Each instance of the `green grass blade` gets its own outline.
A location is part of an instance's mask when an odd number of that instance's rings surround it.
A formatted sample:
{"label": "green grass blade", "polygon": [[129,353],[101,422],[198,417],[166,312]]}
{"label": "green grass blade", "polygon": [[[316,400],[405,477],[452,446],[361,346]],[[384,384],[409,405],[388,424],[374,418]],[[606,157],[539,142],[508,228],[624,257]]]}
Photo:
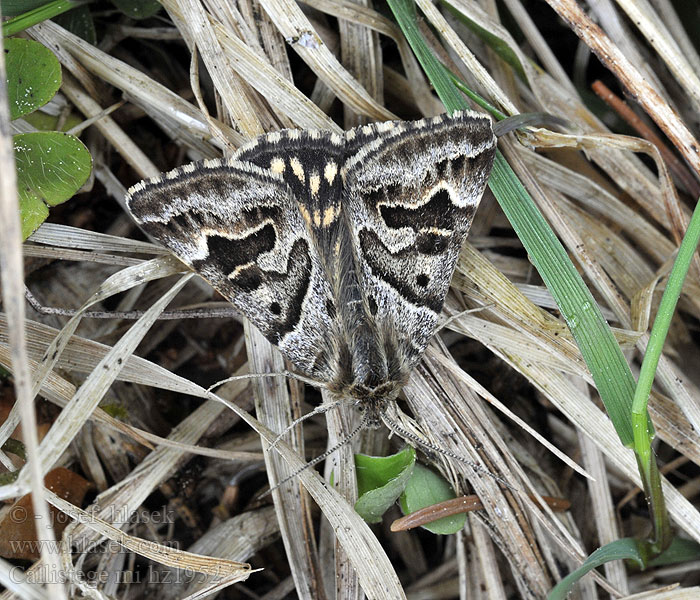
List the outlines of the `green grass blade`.
{"label": "green grass blade", "polygon": [[613,335],[598,306],[563,247],[542,216],[525,189],[500,153],[496,158],[489,185],[528,253],[529,257],[557,303],[577,343],[611,419],[622,442],[628,446],[632,445],[633,435],[630,417],[635,381],[627,363]]}
{"label": "green grass blade", "polygon": [[55,0],[29,10],[23,13],[9,19],[2,24],[2,33],[4,37],[14,35],[26,29],[43,21],[64,13],[73,9],[86,3],[84,0]]}
{"label": "green grass blade", "polygon": [[[496,158],[489,182],[490,187],[561,310],[581,351],[610,417],[623,444],[633,446],[633,435],[631,420],[631,410],[635,381],[623,354],[593,297],[570,260],[565,250],[500,152]],[[441,100],[449,111],[468,108],[466,100],[455,86],[452,78],[426,45],[417,27],[415,7],[411,0],[387,0],[398,23]]]}
{"label": "green grass blade", "polygon": [[700,239],[700,200],[695,208],[686,233],[681,243],[675,260],[653,324],[644,357],[634,398],[632,411],[635,433],[635,448],[642,458],[648,458],[642,451],[650,453],[650,442],[644,423],[646,417],[648,401],[656,370],[676,306],[681,293],[683,284]]}
{"label": "green grass blade", "polygon": [[593,552],[580,567],[559,582],[549,593],[548,600],[565,600],[568,593],[579,579],[595,568],[613,560],[634,560],[641,568],[645,563],[645,553],[644,549],[637,540],[630,538],[623,538],[606,545]]}

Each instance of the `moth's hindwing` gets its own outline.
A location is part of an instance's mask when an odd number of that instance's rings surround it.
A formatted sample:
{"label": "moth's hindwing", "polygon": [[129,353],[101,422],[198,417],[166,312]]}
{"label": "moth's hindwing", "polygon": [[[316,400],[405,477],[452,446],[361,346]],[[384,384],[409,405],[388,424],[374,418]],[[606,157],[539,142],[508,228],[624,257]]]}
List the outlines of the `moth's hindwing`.
{"label": "moth's hindwing", "polygon": [[318,256],[328,275],[332,277],[337,267],[335,263],[336,255],[334,250],[340,230],[341,200],[341,183],[340,170],[345,141],[343,136],[325,131],[285,130],[263,136],[244,146],[233,157],[239,161],[253,164],[280,176],[289,188],[295,200],[289,208],[299,212],[318,251]]}
{"label": "moth's hindwing", "polygon": [[234,156],[232,160],[218,160],[192,164],[171,172],[161,178],[137,184],[129,192],[126,203],[139,225],[150,235],[171,250],[185,263],[201,275],[253,322],[268,339],[279,346],[298,368],[313,376],[318,349],[331,337],[332,323],[329,310],[332,306],[332,296],[318,250],[310,235],[294,194],[281,175],[238,160]]}
{"label": "moth's hindwing", "polygon": [[419,360],[435,329],[461,246],[466,236],[489,176],[495,153],[496,140],[488,117],[466,112],[413,122],[384,123],[357,128],[348,133],[348,147],[357,149],[345,162],[343,197],[362,273],[362,287],[368,296],[368,304],[382,336],[395,336],[406,368],[412,368]]}

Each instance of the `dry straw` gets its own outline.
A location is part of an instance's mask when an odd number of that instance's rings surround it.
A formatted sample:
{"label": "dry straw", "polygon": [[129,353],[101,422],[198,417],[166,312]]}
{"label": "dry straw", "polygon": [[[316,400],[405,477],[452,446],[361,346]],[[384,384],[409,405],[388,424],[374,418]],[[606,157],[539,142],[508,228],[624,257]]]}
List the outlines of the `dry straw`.
{"label": "dry straw", "polygon": [[[444,316],[456,316],[429,348],[404,393],[417,424],[398,413],[401,426],[475,462],[480,469],[432,456],[457,490],[477,492],[486,510],[469,516],[465,530],[445,542],[444,564],[431,564],[419,544],[400,542],[365,524],[352,508],[356,495],[352,450],[387,447],[386,431],[346,446],[325,463],[330,486],[312,469],[273,492],[274,512],[261,506],[212,524],[188,552],[170,551],[162,537],[146,540],[144,527],[133,532],[113,515],[134,515],[192,455],[251,464],[262,456],[272,485],[303,465],[305,438],[299,429],[269,453],[266,445],[308,406],[299,383],[279,378],[229,382],[214,395],[172,370],[203,352],[185,326],[186,350],[165,367],[140,357],[182,325],[156,319],[176,296],[194,304],[206,299],[211,290],[183,273],[184,267],[153,244],[130,239],[138,234],[124,215],[104,227],[111,236],[55,224],[42,226],[22,248],[10,224],[13,205],[1,202],[4,312],[0,321],[0,364],[13,370],[20,400],[0,430],[2,444],[20,420],[31,427],[31,400],[36,392],[62,409],[37,448],[27,440],[31,466],[0,490],[5,499],[33,490],[40,510],[46,500],[77,518],[66,534],[93,554],[45,553],[41,561],[67,572],[74,586],[92,597],[105,597],[116,590],[92,589],[77,577],[81,569],[94,567],[98,541],[108,539],[167,568],[189,568],[208,577],[173,588],[169,597],[195,597],[251,576],[248,559],[282,577],[263,557],[266,546],[281,535],[291,579],[299,598],[368,598],[469,597],[505,598],[516,589],[522,598],[542,598],[563,572],[578,565],[592,547],[623,536],[612,499],[639,483],[636,465],[597,401],[589,373],[571,335],[491,197],[485,197],[458,266]],[[362,3],[338,0],[291,1],[162,0],[175,29],[164,30],[170,39],[182,39],[191,57],[177,68],[190,75],[194,94],[173,92],[124,49],[94,47],[49,21],[27,32],[54,51],[64,66],[63,95],[92,123],[95,176],[118,202],[123,202],[123,181],[110,169],[123,160],[140,178],[158,175],[151,148],[117,118],[124,107],[109,114],[105,88],[126,98],[129,110],[142,110],[184,156],[196,159],[226,154],[257,134],[283,127],[341,129],[327,114],[341,106],[343,127],[403,115],[432,115],[442,110],[395,22]],[[646,330],[689,214],[687,195],[677,189],[652,143],[612,133],[586,105],[531,15],[515,0],[504,0],[527,42],[519,46],[500,22],[495,3],[454,0],[448,5],[418,0],[427,39],[452,71],[505,113],[546,111],[572,123],[569,134],[537,130],[501,143],[502,150],[584,275],[631,361],[646,344]],[[598,1],[594,9],[607,42],[585,27],[572,2],[550,2],[599,56],[608,57],[617,76],[639,91],[637,99],[696,170],[683,120],[694,125],[700,100],[697,53],[667,2]],[[700,313],[697,271],[691,271],[680,312],[659,367],[659,384],[650,407],[665,456],[699,458],[700,397],[692,371],[698,352],[693,333]],[[168,433],[155,435],[144,422],[117,420],[99,407],[127,393],[148,403],[175,392],[202,398],[202,404]],[[39,475],[60,464],[78,463],[102,485],[93,504],[81,511],[38,487]],[[62,261],[40,285],[30,277],[29,286],[49,304],[80,308],[70,320],[24,314],[21,257]],[[258,332],[245,325],[246,365],[235,365],[237,374],[285,371],[284,361]],[[664,480],[669,513],[679,530],[700,542],[700,513],[679,488]],[[121,321],[86,321],[81,315],[117,295],[120,310],[143,309],[143,316],[128,327]],[[245,438],[210,449],[218,425],[243,419],[266,441],[249,447]],[[602,588],[628,595],[643,583],[613,563],[599,577]],[[100,430],[120,439],[100,457],[120,479],[113,482],[84,444]],[[333,445],[355,426],[354,410],[329,412],[327,445]],[[571,512],[559,517],[523,493],[574,497]],[[126,440],[140,448],[136,467],[123,459]],[[589,598],[605,593],[590,580],[582,584],[582,593]],[[117,571],[125,565],[106,552],[99,559]],[[146,28],[124,28],[123,35],[149,37]],[[656,65],[646,78],[630,65]],[[299,73],[304,74],[306,95],[296,86]],[[632,21],[639,27],[634,37],[624,30]],[[20,581],[13,590],[34,598]],[[254,396],[257,420],[247,414]],[[667,590],[653,597],[680,598]],[[292,589],[290,581],[281,581],[279,591]],[[498,53],[483,41],[498,40]],[[542,69],[523,51],[529,47]],[[11,566],[0,563],[5,579]],[[498,483],[506,479],[518,493]]]}

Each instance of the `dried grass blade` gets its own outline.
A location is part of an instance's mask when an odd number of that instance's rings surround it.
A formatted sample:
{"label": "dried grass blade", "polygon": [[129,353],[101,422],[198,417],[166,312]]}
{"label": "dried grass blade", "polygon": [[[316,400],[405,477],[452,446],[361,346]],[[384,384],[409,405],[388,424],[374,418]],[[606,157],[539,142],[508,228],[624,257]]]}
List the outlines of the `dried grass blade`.
{"label": "dried grass blade", "polygon": [[[314,470],[306,469],[300,473],[299,477],[307,490],[319,506],[328,520],[358,574],[361,586],[368,598],[380,600],[401,600],[407,597],[393,567],[381,545],[372,531],[346,500],[324,482]],[[290,446],[282,440],[276,445],[276,449],[295,472],[306,464]],[[274,440],[275,434],[248,415],[240,415],[270,443]]]}
{"label": "dried grass blade", "polygon": [[165,255],[170,255],[169,251],[161,246],[150,243],[82,229],[65,225],[49,223],[44,222],[26,241],[42,244],[75,249],[107,251]]}
{"label": "dried grass blade", "polygon": [[[117,380],[143,385],[155,385],[161,389],[187,394],[199,395],[200,388],[186,379],[175,374],[160,366],[140,357],[132,355],[125,362]],[[63,369],[80,373],[90,373],[111,349],[111,347],[97,342],[73,335],[58,360],[56,366]],[[52,327],[31,321],[26,322],[29,355],[31,359],[38,361],[45,355],[46,349],[55,339],[60,331]],[[0,312],[0,343],[5,342],[7,338],[7,320],[4,314]]]}
{"label": "dried grass blade", "polygon": [[252,572],[249,564],[218,558],[214,558],[191,553],[126,534],[108,523],[64,500],[52,492],[46,490],[48,499],[51,504],[83,525],[93,530],[106,538],[117,542],[126,548],[140,555],[165,565],[211,575],[227,577],[234,576],[236,581],[243,581],[249,577]]}
{"label": "dried grass blade", "polygon": [[[27,448],[28,462],[24,470],[26,491],[32,490],[32,506],[37,523],[38,538],[47,541],[40,548],[41,559],[50,570],[48,590],[60,600],[66,599],[65,589],[58,576],[60,569],[59,558],[54,546],[55,537],[44,493],[43,476],[46,467],[42,462],[38,438],[37,421],[34,406],[26,344],[25,321],[25,307],[23,297],[23,277],[22,240],[14,152],[10,130],[10,113],[5,68],[5,49],[0,58],[0,278],[3,305],[9,316],[8,333],[16,398],[13,410],[21,417],[24,428],[24,440]],[[39,522],[43,524],[42,529],[38,527]]]}
{"label": "dried grass blade", "polygon": [[[304,492],[294,480],[272,490],[276,515],[297,593],[302,597],[316,597],[321,584],[317,572],[318,557],[316,551],[309,504]],[[284,431],[291,422],[290,399],[286,381],[276,379],[258,379],[251,382],[255,395],[256,414],[261,423],[274,431]],[[245,321],[246,348],[250,367],[254,373],[281,372],[285,369],[284,361],[278,350],[272,347],[264,336]],[[272,488],[295,472],[275,451],[269,451],[268,445],[263,443],[267,475]],[[297,437],[296,431],[292,429],[292,447],[303,455],[303,441]]]}
{"label": "dried grass blade", "polygon": [[238,129],[244,136],[252,138],[265,133],[252,104],[253,98],[249,98],[236,71],[232,69],[206,12],[201,2],[189,0],[167,0],[162,4],[170,11],[191,50],[197,49],[197,55],[201,56],[215,87],[232,122],[236,124]]}
{"label": "dried grass blade", "polygon": [[313,26],[296,2],[289,0],[262,0],[260,3],[281,33],[299,55],[328,87],[335,93],[342,102],[359,114],[366,115],[376,120],[391,120],[397,117],[374,100],[371,96],[334,56],[315,31]]}
{"label": "dried grass blade", "polygon": [[[60,414],[41,443],[39,450],[42,461],[42,469],[46,472],[55,462],[70,443],[116,378],[121,370],[124,362],[131,355],[160,313],[194,274],[187,274],[180,279],[166,294],[152,305],[100,362],[79,389],[66,407]],[[27,478],[24,469],[15,484],[0,489],[0,496],[10,491],[13,496],[21,492],[27,491]],[[61,343],[66,344],[69,336]]]}
{"label": "dried grass blade", "polygon": [[[40,393],[59,406],[64,407],[74,395],[76,390],[75,386],[53,372],[51,372],[41,388]],[[102,409],[97,408],[89,418],[102,423],[130,437],[139,443],[150,446],[148,438],[158,437],[139,430],[114,418]],[[10,371],[11,365],[9,346],[0,342],[0,364]],[[29,359],[30,366],[35,372],[38,368],[38,362]],[[14,465],[5,465],[9,469],[13,469]]]}
{"label": "dried grass blade", "polygon": [[[77,314],[71,318],[54,340],[49,344],[44,355],[39,360],[39,367],[33,378],[33,396],[35,396],[54,367],[64,349],[67,345],[82,319],[82,313],[91,306],[107,298],[151,279],[160,278],[166,275],[181,272],[182,267],[171,255],[154,259],[132,267],[128,267],[108,278],[100,287],[83,305]],[[5,421],[0,426],[0,440],[4,443],[19,422],[19,407],[15,405]]]}
{"label": "dried grass blade", "polygon": [[[197,147],[203,141],[211,138],[206,119],[199,110],[165,87],[136,69],[102,51],[50,21],[46,21],[28,30],[34,37],[51,48],[57,44],[67,50],[72,56],[93,73],[108,83],[123,91],[128,98],[143,109],[176,137],[192,147]],[[219,121],[218,126],[227,133],[236,144],[240,145],[245,142],[245,138]],[[211,155],[211,147],[207,145],[209,151]]]}
{"label": "dried grass blade", "polygon": [[617,4],[624,10],[631,22],[635,24],[647,41],[655,50],[683,88],[695,112],[700,112],[700,79],[694,70],[659,16],[647,0],[617,0]]}

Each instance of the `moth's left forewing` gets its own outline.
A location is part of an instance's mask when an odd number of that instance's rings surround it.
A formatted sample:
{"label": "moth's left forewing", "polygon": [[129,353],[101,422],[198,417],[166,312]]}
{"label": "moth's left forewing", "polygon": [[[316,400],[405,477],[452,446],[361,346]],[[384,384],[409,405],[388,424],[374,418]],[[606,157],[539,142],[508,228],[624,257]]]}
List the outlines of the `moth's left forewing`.
{"label": "moth's left forewing", "polygon": [[284,182],[279,173],[237,160],[214,160],[184,166],[156,179],[139,183],[131,188],[127,196],[127,206],[141,228],[204,278],[236,307],[303,372],[323,380],[324,370],[319,361],[333,329],[331,311],[332,294],[317,247],[307,234],[306,223],[293,190]]}
{"label": "moth's left forewing", "polygon": [[385,335],[398,338],[405,359],[411,367],[418,361],[436,326],[461,246],[466,236],[489,176],[495,153],[496,142],[489,118],[475,113],[464,112],[409,123],[393,122],[357,128],[347,133],[349,155],[344,166],[343,206],[349,217],[369,308]]}

